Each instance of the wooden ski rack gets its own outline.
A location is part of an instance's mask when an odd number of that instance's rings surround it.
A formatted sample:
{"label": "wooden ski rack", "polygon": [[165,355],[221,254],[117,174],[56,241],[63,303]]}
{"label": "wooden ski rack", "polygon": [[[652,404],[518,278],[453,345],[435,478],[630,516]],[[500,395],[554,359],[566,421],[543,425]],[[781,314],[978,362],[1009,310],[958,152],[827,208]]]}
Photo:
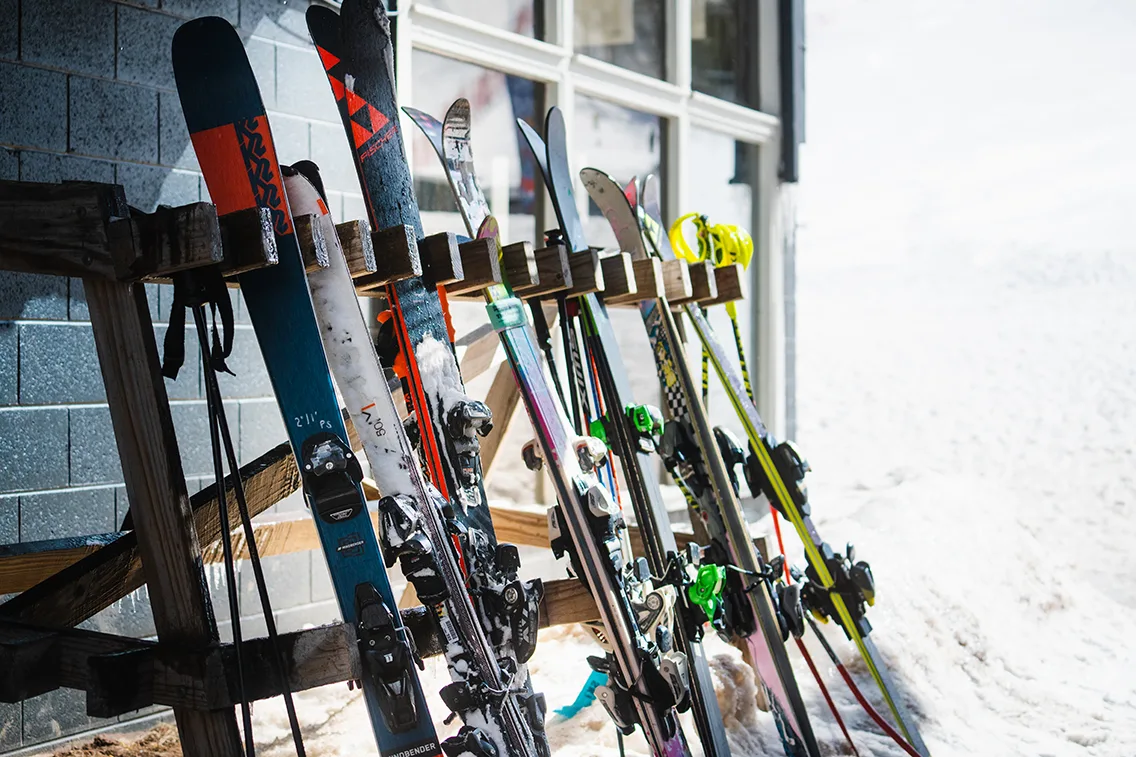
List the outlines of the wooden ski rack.
{"label": "wooden ski rack", "polygon": [[[37,184],[0,181],[0,270],[82,278],[131,509],[127,531],[0,547],[0,595],[15,594],[0,606],[0,702],[17,702],[63,687],[84,690],[91,716],[112,717],[153,704],[172,706],[185,744],[208,745],[208,754],[236,757],[241,753],[234,716],[237,673],[233,646],[219,643],[202,567],[222,561],[221,539],[230,538],[238,560],[249,557],[243,534],[220,523],[216,485],[188,496],[147,301],[140,281],[168,281],[180,271],[217,265],[236,287],[235,275],[278,262],[270,212],[253,209],[218,217],[214,206],[201,202],[146,214],[130,211],[120,186],[89,183]],[[418,241],[410,226],[373,231],[365,221],[347,221],[334,227],[360,296],[380,296],[388,283],[421,274],[456,296],[475,296],[504,275],[522,298],[602,292],[621,305],[674,294],[706,306],[742,297],[741,268],[713,270],[697,273],[680,261],[631,261],[628,254],[569,253],[562,244],[535,250],[526,242],[499,247],[486,239],[458,245],[453,234],[437,234]],[[337,624],[281,635],[289,685],[294,691],[359,678],[360,672],[353,628]],[[287,441],[240,468],[251,516],[257,516],[300,488],[300,477]],[[147,584],[158,638],[156,642],[76,629],[77,625]],[[320,548],[315,524],[308,515],[257,520],[254,534],[262,557]],[[598,612],[585,587],[574,579],[546,580],[540,626],[597,620]],[[547,517],[541,508],[492,507],[492,517],[500,540],[528,546],[548,547]],[[482,445],[482,468],[488,472],[520,397],[507,362],[501,365],[486,398],[499,420]],[[242,647],[245,684],[254,700],[278,695],[283,690],[266,640],[257,639]],[[327,266],[330,226],[310,216],[293,219],[308,271]],[[441,654],[443,642],[428,611],[420,606],[401,610],[422,656]],[[642,551],[637,530],[629,531],[633,549]],[[361,446],[348,419],[351,448]],[[675,533],[681,548],[694,537]]]}

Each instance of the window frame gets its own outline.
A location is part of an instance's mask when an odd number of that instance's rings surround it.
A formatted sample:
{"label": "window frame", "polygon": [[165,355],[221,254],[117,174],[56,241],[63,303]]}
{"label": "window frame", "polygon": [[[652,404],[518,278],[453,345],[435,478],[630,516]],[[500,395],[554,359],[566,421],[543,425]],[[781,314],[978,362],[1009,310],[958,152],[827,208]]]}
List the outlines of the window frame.
{"label": "window frame", "polygon": [[[666,0],[666,81],[621,68],[574,51],[574,0],[543,0],[544,39],[531,38],[409,0],[399,0],[397,20],[396,70],[400,99],[413,104],[411,51],[420,50],[545,83],[545,107],[560,106],[568,124],[574,123],[576,94],[587,95],[664,118],[664,203],[668,218],[690,209],[687,173],[694,161],[688,156],[691,127],[713,131],[759,147],[759,166],[753,213],[749,223],[755,242],[755,257],[750,269],[749,306],[754,326],[750,339],[750,371],[756,378],[757,403],[770,430],[784,434],[786,403],[785,368],[785,328],[784,221],[786,209],[778,173],[780,126],[776,1],[759,0],[759,109],[753,109],[692,90],[691,0]],[[539,217],[547,229],[557,224],[551,208],[544,208]],[[570,155],[573,134],[568,130]]]}

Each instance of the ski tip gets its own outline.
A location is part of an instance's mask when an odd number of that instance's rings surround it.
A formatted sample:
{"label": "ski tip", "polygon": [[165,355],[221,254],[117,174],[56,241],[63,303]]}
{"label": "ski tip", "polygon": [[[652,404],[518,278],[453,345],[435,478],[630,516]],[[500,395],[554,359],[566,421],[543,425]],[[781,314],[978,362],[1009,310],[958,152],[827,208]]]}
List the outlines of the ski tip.
{"label": "ski tip", "polygon": [[455,100],[447,111],[444,119],[445,123],[450,123],[459,122],[468,124],[471,117],[471,107],[469,101],[463,97]]}

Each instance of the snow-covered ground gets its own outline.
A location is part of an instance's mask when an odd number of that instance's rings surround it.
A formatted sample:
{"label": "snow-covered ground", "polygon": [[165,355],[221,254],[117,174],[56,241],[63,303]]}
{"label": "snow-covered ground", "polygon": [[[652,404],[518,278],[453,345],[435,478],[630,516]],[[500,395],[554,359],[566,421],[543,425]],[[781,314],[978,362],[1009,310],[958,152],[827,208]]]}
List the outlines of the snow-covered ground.
{"label": "snow-covered ground", "polygon": [[[811,494],[822,534],[839,547],[850,540],[873,565],[879,588],[874,635],[935,755],[986,755],[1130,757],[1136,750],[1136,592],[1133,448],[1136,424],[1136,260],[1131,219],[1136,202],[1136,143],[1131,95],[1136,89],[1136,7],[1128,3],[1049,0],[864,0],[840,3],[811,0],[808,7],[808,137],[800,189],[798,439],[813,465]],[[753,707],[753,677],[733,650],[714,640],[710,645],[723,710],[737,757],[781,753],[770,718]],[[335,686],[300,695],[311,755],[372,754],[373,744],[360,699]],[[595,648],[578,629],[545,631],[531,670],[551,709],[569,704],[587,675],[581,660]],[[549,734],[559,757],[617,754],[613,728],[597,705],[566,722],[550,714]],[[863,756],[902,754],[876,731],[826,664],[826,677]],[[798,674],[825,754],[850,754],[800,660]],[[257,706],[258,740],[287,739],[282,708],[269,702]],[[870,694],[871,688],[849,646],[829,635]],[[435,691],[446,679],[441,663],[429,663],[426,687]],[[280,740],[262,755],[290,753]],[[642,742],[631,742],[628,753],[644,754]]]}

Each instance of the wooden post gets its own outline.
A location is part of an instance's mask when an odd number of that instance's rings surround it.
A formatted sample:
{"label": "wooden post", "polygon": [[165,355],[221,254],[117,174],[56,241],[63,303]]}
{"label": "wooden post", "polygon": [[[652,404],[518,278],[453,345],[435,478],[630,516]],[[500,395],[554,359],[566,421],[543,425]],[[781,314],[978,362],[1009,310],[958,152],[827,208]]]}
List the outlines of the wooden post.
{"label": "wooden post", "polygon": [[482,290],[494,284],[501,283],[502,278],[498,256],[498,245],[495,239],[475,239],[458,245],[464,276],[460,279],[447,284],[445,288],[448,295],[452,296],[471,295],[480,298]]}
{"label": "wooden post", "polygon": [[[84,285],[124,477],[149,584],[155,626],[160,642],[191,649],[204,647],[216,640],[217,630],[213,618],[164,381],[160,373],[157,348],[146,296],[142,286],[85,278]],[[242,752],[234,714],[231,710],[203,712],[180,708],[174,710],[183,749],[187,755],[218,755],[238,757]]]}

